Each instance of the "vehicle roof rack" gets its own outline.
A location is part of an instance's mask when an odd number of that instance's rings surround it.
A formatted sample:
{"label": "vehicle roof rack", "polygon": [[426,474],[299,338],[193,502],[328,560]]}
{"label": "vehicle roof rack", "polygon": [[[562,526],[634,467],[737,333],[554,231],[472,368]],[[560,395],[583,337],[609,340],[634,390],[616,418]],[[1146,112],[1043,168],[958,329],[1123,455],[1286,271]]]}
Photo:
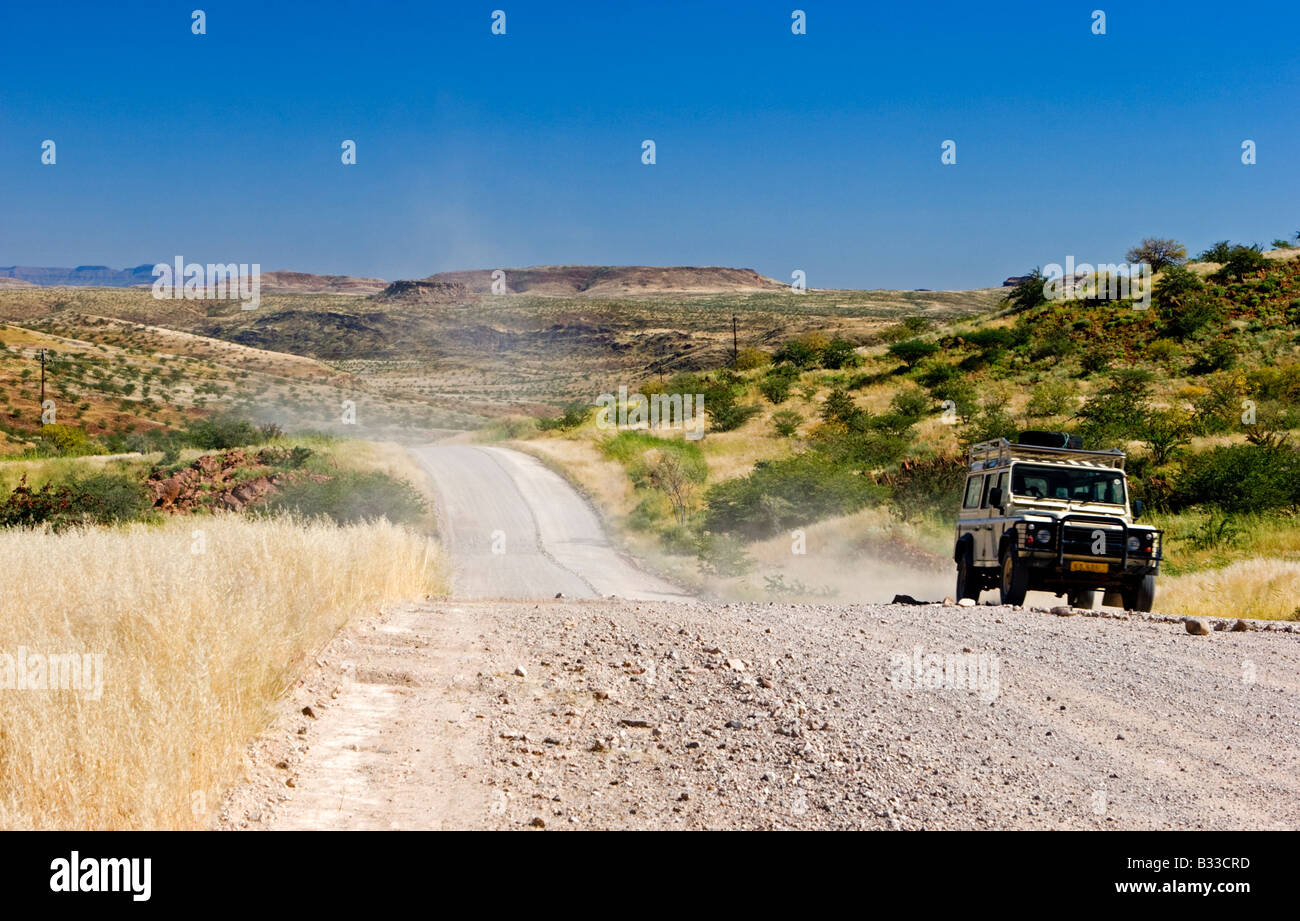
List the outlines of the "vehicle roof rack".
{"label": "vehicle roof rack", "polygon": [[1006,466],[1015,461],[1045,461],[1051,463],[1124,470],[1125,454],[1116,448],[1102,451],[1017,444],[1003,437],[978,443],[972,446],[969,453],[969,463],[972,470]]}

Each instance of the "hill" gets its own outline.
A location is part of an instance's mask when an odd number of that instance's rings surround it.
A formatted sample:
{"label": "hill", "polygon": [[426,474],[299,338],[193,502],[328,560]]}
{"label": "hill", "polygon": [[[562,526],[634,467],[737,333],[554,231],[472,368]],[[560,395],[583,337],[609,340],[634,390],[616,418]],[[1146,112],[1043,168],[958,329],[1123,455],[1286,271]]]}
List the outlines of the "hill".
{"label": "hill", "polygon": [[425,281],[463,284],[470,292],[477,294],[493,294],[493,276],[498,271],[502,271],[506,294],[528,294],[553,297],[621,297],[663,294],[704,294],[747,293],[788,290],[789,286],[761,275],[751,269],[716,267],[592,266],[536,266],[501,270],[489,269],[438,273],[427,277]]}

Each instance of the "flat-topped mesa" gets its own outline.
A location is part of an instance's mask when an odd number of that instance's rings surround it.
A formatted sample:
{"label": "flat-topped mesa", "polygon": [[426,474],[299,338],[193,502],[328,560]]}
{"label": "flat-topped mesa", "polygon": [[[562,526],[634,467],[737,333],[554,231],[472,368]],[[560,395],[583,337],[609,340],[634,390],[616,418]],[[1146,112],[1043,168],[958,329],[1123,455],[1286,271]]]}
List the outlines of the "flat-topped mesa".
{"label": "flat-topped mesa", "polygon": [[369,299],[377,303],[434,306],[442,306],[473,301],[474,296],[465,284],[457,282],[398,280],[392,283]]}
{"label": "flat-topped mesa", "polygon": [[461,283],[467,286],[472,293],[486,295],[527,294],[537,296],[629,297],[665,294],[706,294],[755,292],[789,290],[789,286],[746,268],[679,266],[621,266],[558,265],[443,272],[428,276],[425,281]]}

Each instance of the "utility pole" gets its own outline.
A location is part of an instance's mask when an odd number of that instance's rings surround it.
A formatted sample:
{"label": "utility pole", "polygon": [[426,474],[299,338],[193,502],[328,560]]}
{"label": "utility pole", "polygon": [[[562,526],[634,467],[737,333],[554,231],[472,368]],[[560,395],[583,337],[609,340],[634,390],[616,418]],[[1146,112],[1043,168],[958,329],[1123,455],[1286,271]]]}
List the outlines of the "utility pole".
{"label": "utility pole", "polygon": [[46,366],[46,349],[40,349],[41,371],[41,391],[40,398],[41,414],[44,413],[45,402]]}
{"label": "utility pole", "polygon": [[738,363],[738,348],[737,325],[737,318],[734,312],[732,317],[733,333],[733,369]]}

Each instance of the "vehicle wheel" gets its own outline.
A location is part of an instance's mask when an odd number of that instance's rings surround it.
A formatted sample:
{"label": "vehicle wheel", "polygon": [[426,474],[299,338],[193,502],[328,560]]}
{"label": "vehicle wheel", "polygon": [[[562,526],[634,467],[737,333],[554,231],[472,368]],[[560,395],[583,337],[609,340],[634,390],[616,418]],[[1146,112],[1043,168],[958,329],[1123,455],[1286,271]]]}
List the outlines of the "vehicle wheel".
{"label": "vehicle wheel", "polygon": [[1067,593],[1067,601],[1070,607],[1085,610],[1091,610],[1095,608],[1096,604],[1096,590],[1080,590]]}
{"label": "vehicle wheel", "polygon": [[1008,547],[1002,552],[1001,564],[1000,601],[1002,605],[1022,605],[1027,592],[1029,571],[1027,567],[1019,562],[1018,555],[1014,547]]}
{"label": "vehicle wheel", "polygon": [[979,574],[975,571],[970,551],[966,550],[959,558],[957,566],[956,600],[967,598],[978,602],[981,587]]}
{"label": "vehicle wheel", "polygon": [[1154,604],[1155,586],[1155,574],[1148,574],[1139,582],[1124,589],[1123,594],[1124,607],[1129,610],[1144,612],[1151,612]]}

